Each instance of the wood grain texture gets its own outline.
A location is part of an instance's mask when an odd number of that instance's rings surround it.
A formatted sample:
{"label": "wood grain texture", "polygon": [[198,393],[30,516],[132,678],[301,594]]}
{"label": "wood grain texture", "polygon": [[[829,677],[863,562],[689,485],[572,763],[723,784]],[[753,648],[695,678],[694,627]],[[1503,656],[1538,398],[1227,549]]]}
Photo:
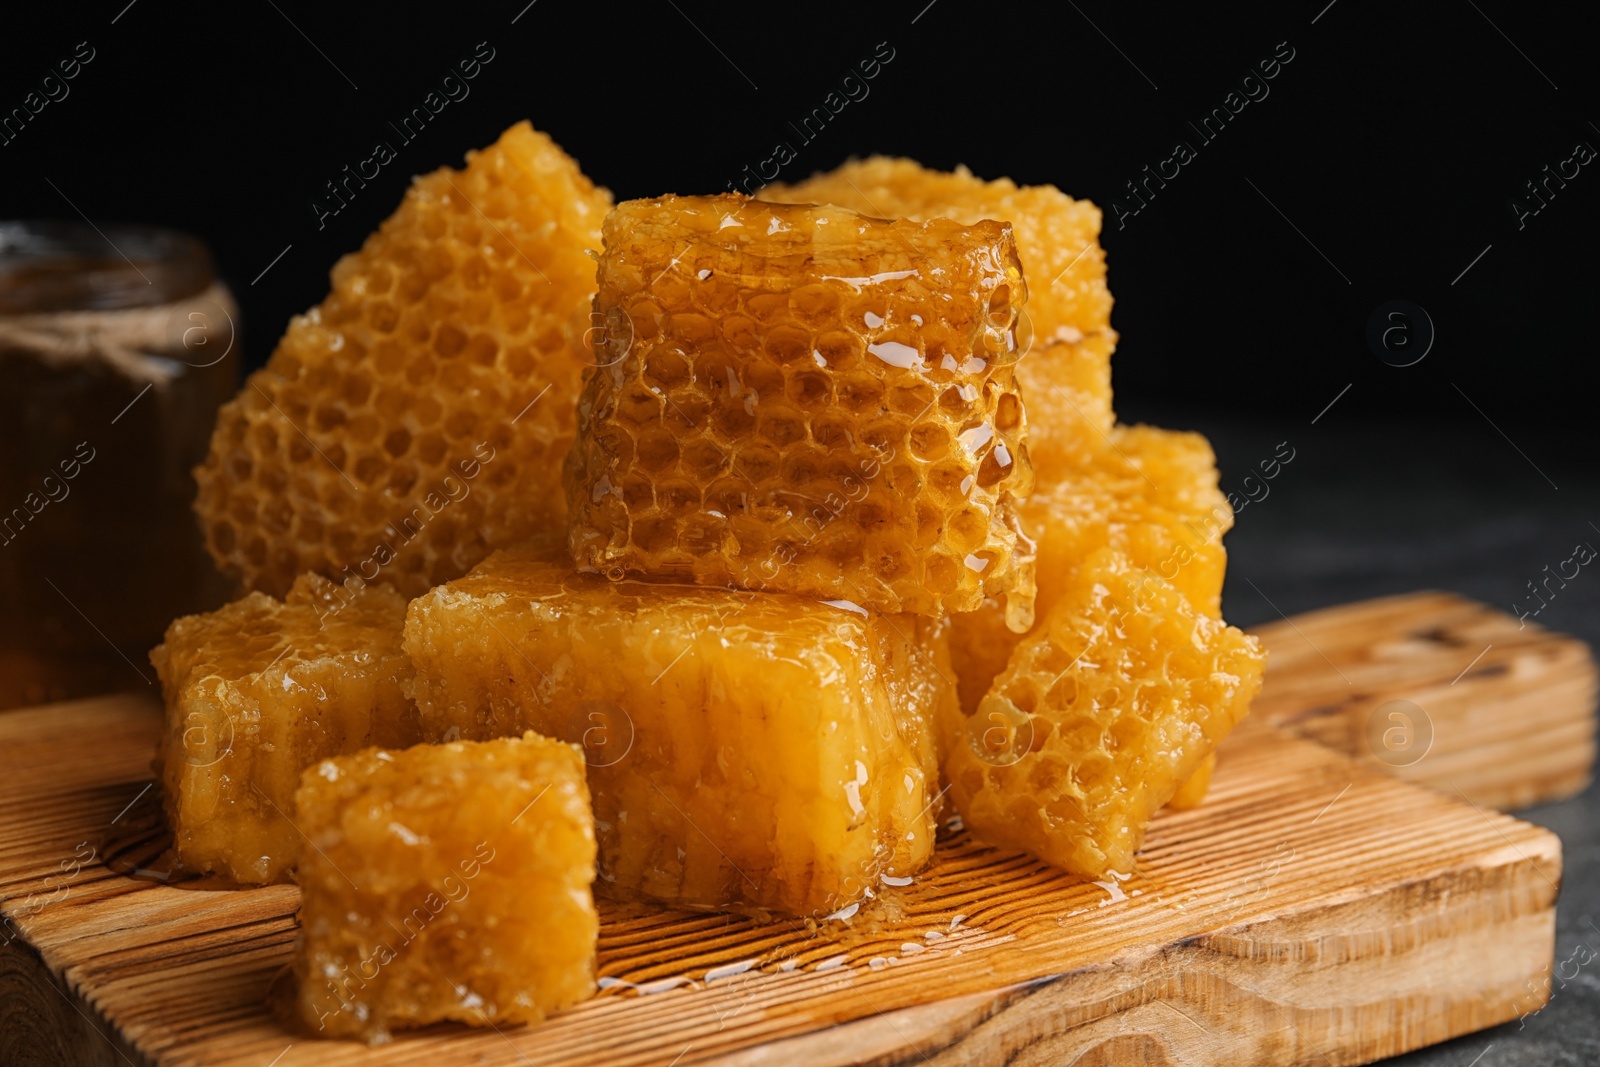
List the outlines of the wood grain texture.
{"label": "wood grain texture", "polygon": [[[138,841],[128,830],[156,809],[149,767],[160,709],[131,697],[110,698],[0,714],[0,904],[12,942],[0,954],[0,1056],[8,1063],[313,1064],[901,1064],[1356,1064],[1512,1019],[1544,1003],[1562,858],[1555,835],[1454,796],[1422,789],[1264,724],[1239,733],[1223,749],[1210,798],[1197,810],[1158,816],[1136,873],[1123,884],[1084,883],[1016,854],[987,849],[958,829],[941,836],[937,864],[908,887],[882,891],[897,920],[763,925],[733,917],[604,904],[599,967],[609,989],[538,1028],[429,1027],[377,1049],[285,1032],[266,1011],[266,991],[291,958],[298,890],[291,886],[221,891],[164,885],[116,873],[101,862],[108,840]],[[72,871],[87,847],[96,858]]]}
{"label": "wood grain texture", "polygon": [[[1572,796],[1587,786],[1596,754],[1597,670],[1588,645],[1450,593],[1426,592],[1367,601],[1311,612],[1255,629],[1270,652],[1268,678],[1252,709],[1255,720],[1278,726],[1405,778],[1492,808],[1510,810]],[[1408,738],[1402,721],[1388,719],[1389,710],[1415,717],[1407,708],[1385,709],[1395,699],[1412,702],[1424,715]],[[1393,725],[1395,748],[1386,748],[1383,736]],[[1423,724],[1431,725],[1431,747],[1423,744]]]}

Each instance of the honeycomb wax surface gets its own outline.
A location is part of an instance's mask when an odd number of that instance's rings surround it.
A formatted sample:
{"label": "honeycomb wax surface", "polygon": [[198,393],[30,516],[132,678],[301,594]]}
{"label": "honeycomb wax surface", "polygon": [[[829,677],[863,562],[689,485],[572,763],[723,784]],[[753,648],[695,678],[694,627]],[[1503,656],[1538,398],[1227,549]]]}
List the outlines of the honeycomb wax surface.
{"label": "honeycomb wax surface", "polygon": [[1194,809],[1202,803],[1209,789],[1216,762],[1216,753],[1212,752],[1201,764],[1199,768],[1188,778],[1168,802],[1167,807],[1178,811]]}
{"label": "honeycomb wax surface", "polygon": [[1259,641],[1194,608],[1176,585],[1142,572],[1117,550],[1104,547],[1086,560],[1033,633],[1025,637],[975,713],[944,710],[939,717],[945,774],[955,806],[972,832],[990,843],[1024,850],[1070,872],[1094,878],[1130,873],[1149,818],[1199,772],[1220,741],[1246,713],[1260,684],[1266,658]]}
{"label": "honeycomb wax surface", "polygon": [[1105,254],[1099,243],[1101,212],[1093,203],[1073,199],[1053,186],[1018,186],[1008,179],[983,182],[962,166],[953,172],[932,171],[911,160],[877,156],[851,162],[793,185],[770,185],[760,190],[760,198],[779,202],[836,204],[875,217],[923,220],[944,217],[969,225],[987,218],[1010,222],[1029,289],[1023,357],[1015,370],[1028,406],[1030,450],[1039,484],[1048,485],[1073,468],[1085,448],[1098,444],[1113,424],[1110,361],[1117,337],[1110,325],[1112,298],[1106,284]]}
{"label": "honeycomb wax surface", "polygon": [[549,138],[521,122],[486,149],[469,154],[465,170],[442,169],[416,179],[393,215],[356,251],[333,267],[331,293],[319,306],[293,320],[269,361],[220,412],[208,458],[194,473],[200,487],[196,507],[211,554],[243,587],[281,596],[298,574],[311,570],[339,580],[386,581],[412,597],[469,569],[493,549],[563,524],[565,507],[558,468],[572,438],[595,267],[590,256],[610,201]]}
{"label": "honeycomb wax surface", "polygon": [[584,745],[600,846],[598,889],[615,897],[648,899],[679,906],[820,916],[859,899],[883,877],[912,876],[931,859],[939,805],[932,714],[955,698],[940,620],[880,615],[841,601],[836,606],[794,596],[643,583],[575,573],[561,556],[514,550],[495,554],[465,577],[414,601],[406,624],[406,648],[417,668],[419,711],[428,738],[489,738],[531,729]]}
{"label": "honeycomb wax surface", "polygon": [[590,892],[595,870],[595,839],[582,758],[572,746],[529,734],[492,742],[421,745],[401,751],[373,749],[319,763],[304,772],[296,801],[310,847],[297,873],[303,894],[294,967],[298,1015],[319,1036],[353,1036],[378,1044],[394,1029],[451,1020],[478,1026],[534,1022],[593,993],[598,920]]}
{"label": "honeycomb wax surface", "polygon": [[1031,487],[1022,405],[1011,368],[1018,354],[1015,327],[1026,293],[1008,226],[873,220],[841,209],[778,205],[731,197],[667,197],[622,203],[607,219],[594,309],[607,334],[579,402],[578,433],[567,468],[571,549],[579,564],[606,574],[848,599],[875,610],[933,615],[975,607],[987,595],[1004,597],[1015,626],[1031,620],[1031,543],[1016,532],[1015,504]]}
{"label": "honeycomb wax surface", "polygon": [[[1226,557],[1221,538],[1233,524],[1233,513],[1218,485],[1218,474],[1210,445],[1200,434],[1134,426],[1114,428],[1105,446],[1087,454],[1088,462],[1070,477],[1039,489],[1020,506],[1021,520],[1037,541],[1037,609],[1040,619],[1066,591],[1076,587],[1075,570],[1094,550],[1110,545],[1126,555],[1133,566],[1176,585],[1200,612],[1219,618]],[[1005,626],[1001,606],[991,600],[976,611],[953,617],[951,647],[963,708],[973,712],[1021,639]]]}
{"label": "honeycomb wax surface", "polygon": [[294,795],[302,769],[319,759],[375,745],[409,745],[420,739],[409,690],[412,669],[400,646],[407,600],[386,586],[370,586],[353,593],[313,574],[298,578],[282,602],[256,592],[213,612],[176,619],[150,657],[161,679],[167,712],[159,754],[165,807],[178,861],[189,870],[221,874],[240,882],[265,883],[278,879],[297,860],[302,840],[294,824]]}

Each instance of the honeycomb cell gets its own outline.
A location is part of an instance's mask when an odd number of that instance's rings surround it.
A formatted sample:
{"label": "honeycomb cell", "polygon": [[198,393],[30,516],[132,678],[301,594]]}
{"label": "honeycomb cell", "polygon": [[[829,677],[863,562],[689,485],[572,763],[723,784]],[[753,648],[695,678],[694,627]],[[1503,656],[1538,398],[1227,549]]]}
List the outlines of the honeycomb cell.
{"label": "honeycomb cell", "polygon": [[166,810],[178,859],[188,870],[219,873],[240,882],[265,883],[277,879],[294,863],[302,840],[294,826],[294,792],[303,769],[317,760],[374,745],[404,746],[420,741],[409,691],[412,671],[400,645],[407,600],[386,586],[335,585],[318,575],[298,578],[283,602],[255,592],[214,612],[176,619],[150,657],[161,679],[167,717],[159,757]]}
{"label": "honeycomb cell", "polygon": [[[442,527],[457,524],[481,530],[483,552],[562,525],[566,511],[559,470],[573,434],[595,267],[587,252],[600,246],[600,224],[611,202],[549,138],[521,122],[457,171],[446,168],[416,179],[399,207],[359,251],[341,259],[331,272],[332,290],[322,305],[293,320],[270,360],[220,412],[208,459],[196,470],[199,513],[211,553],[244,587],[281,597],[299,573],[310,571],[341,580],[376,563],[401,592],[412,595],[465,572]],[[231,544],[215,538],[216,520],[260,503],[316,519],[315,525],[274,529],[259,553],[250,550],[258,530],[242,519]],[[261,473],[276,464],[292,464],[301,479],[269,482]],[[340,458],[345,441],[382,446],[350,450],[358,459]],[[403,477],[391,474],[401,456],[413,465]],[[435,521],[442,512],[456,517],[451,525]],[[485,287],[486,270],[503,280]]]}
{"label": "honeycomb cell", "polygon": [[[1037,540],[1037,610],[1041,618],[1074,582],[1076,569],[1094,550],[1110,545],[1126,555],[1134,567],[1175,584],[1199,611],[1218,619],[1226,559],[1222,538],[1233,522],[1233,512],[1220,490],[1213,452],[1203,435],[1141,426],[1114,428],[1098,449],[1085,453],[1077,470],[1069,477],[1039,489],[1019,507],[1022,524]],[[1005,627],[1003,607],[991,598],[977,610],[954,617],[951,647],[964,708],[973,712],[1021,639]]]}
{"label": "honeycomb cell", "polygon": [[426,737],[484,739],[532,730],[584,745],[600,843],[600,892],[680,906],[821,916],[862,898],[882,877],[913,875],[931,860],[939,806],[932,717],[937,706],[956,703],[943,622],[913,615],[884,616],[843,601],[827,604],[791,595],[624,581],[574,572],[564,553],[529,548],[496,553],[466,576],[415,600],[408,615],[405,646],[417,668],[417,694]]}
{"label": "honeycomb cell", "polygon": [[477,1026],[533,1022],[593,994],[598,921],[590,890],[595,874],[595,838],[582,758],[574,747],[529,733],[516,739],[417,746],[400,751],[374,749],[320,762],[303,773],[295,804],[310,845],[296,873],[303,893],[295,958],[295,1007],[304,1025],[321,1037],[359,1037],[374,1045],[389,1039],[391,1030],[451,1020]]}
{"label": "honeycomb cell", "polygon": [[994,844],[1023,849],[1072,873],[1094,878],[1130,872],[1148,820],[1200,771],[1219,743],[1246,713],[1260,684],[1266,658],[1259,641],[1194,608],[1177,586],[1141,570],[1115,548],[1102,548],[1086,559],[1036,629],[1023,640],[975,713],[945,709],[939,718],[944,769],[954,803],[972,832]]}
{"label": "honeycomb cell", "polygon": [[[567,463],[571,550],[581,565],[603,573],[848,599],[874,610],[932,615],[974,608],[988,595],[1006,599],[1009,622],[1024,628],[1031,619],[1031,543],[1017,532],[1016,503],[1031,487],[1025,420],[1013,372],[1016,322],[1027,293],[1005,224],[883,221],[837,208],[788,207],[728,196],[630,201],[606,220],[594,313],[601,319],[648,302],[663,307],[665,318],[633,322],[628,341],[588,377],[579,403],[578,436]],[[927,577],[928,554],[908,551],[924,505],[973,517],[960,528],[967,541],[947,551],[977,561],[936,592]],[[617,494],[616,486],[704,476],[707,455],[695,442],[709,443],[740,485],[740,505],[716,488],[685,508],[660,493]],[[711,284],[734,286],[742,315],[681,315]],[[833,466],[819,479],[787,459],[820,448]],[[871,500],[874,537],[840,543],[859,527],[853,512]],[[686,367],[664,391],[656,367],[681,359]],[[645,445],[665,433],[680,443],[679,458]]]}
{"label": "honeycomb cell", "polygon": [[1040,485],[1047,485],[1071,473],[1074,460],[1112,426],[1110,360],[1117,336],[1110,326],[1112,299],[1106,284],[1105,254],[1099,243],[1101,212],[1092,202],[1074,200],[1052,186],[1018,186],[1008,179],[984,182],[962,166],[952,173],[930,170],[911,160],[878,157],[854,161],[794,185],[767,185],[758,193],[762,200],[795,204],[835,204],[872,217],[923,220],[945,217],[968,225],[987,219],[1010,222],[1029,290],[1022,344],[1027,353],[1015,371],[1028,409],[1030,451]]}

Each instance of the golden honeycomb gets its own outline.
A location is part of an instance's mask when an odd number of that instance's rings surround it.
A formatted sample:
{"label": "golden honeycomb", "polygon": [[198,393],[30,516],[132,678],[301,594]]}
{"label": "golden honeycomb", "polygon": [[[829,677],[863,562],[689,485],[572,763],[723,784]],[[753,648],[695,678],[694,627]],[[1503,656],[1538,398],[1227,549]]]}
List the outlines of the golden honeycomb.
{"label": "golden honeycomb", "polygon": [[244,587],[281,596],[298,574],[310,570],[341,581],[387,581],[409,596],[464,573],[493,549],[563,523],[565,508],[558,469],[572,437],[595,266],[586,251],[600,247],[599,226],[611,202],[547,136],[520,122],[489,148],[469,154],[465,170],[442,169],[416,179],[396,212],[356,252],[341,259],[331,272],[332,290],[322,304],[292,321],[267,366],[250,377],[238,397],[221,409],[207,460],[194,472],[200,489],[196,506],[211,554]]}
{"label": "golden honeycomb", "polygon": [[1148,819],[1198,773],[1220,741],[1246,713],[1260,684],[1266,658],[1259,641],[1194,608],[1176,585],[1142,570],[1115,548],[1101,548],[1082,563],[1039,626],[1023,640],[975,713],[942,711],[939,719],[945,772],[953,800],[970,830],[993,844],[1023,849],[1070,872],[1094,878],[1131,871]]}
{"label": "golden honeycomb", "polygon": [[1216,753],[1212,752],[1201,764],[1199,768],[1190,776],[1167,803],[1168,808],[1179,811],[1194,809],[1202,803],[1207,793],[1216,766]]}
{"label": "golden honeycomb", "polygon": [[[1100,448],[1085,453],[1083,464],[1057,483],[1039,487],[1019,508],[1023,526],[1037,539],[1037,612],[1041,618],[1067,589],[1075,588],[1074,571],[1095,549],[1110,545],[1127,555],[1134,567],[1174,583],[1197,609],[1217,619],[1227,557],[1221,540],[1234,521],[1232,511],[1219,487],[1213,452],[1203,435],[1141,426],[1116,426]],[[991,600],[977,610],[953,618],[952,652],[964,708],[973,712],[1021,639],[1005,627],[1001,607]]]}
{"label": "golden honeycomb", "polygon": [[768,185],[758,196],[775,202],[836,204],[873,217],[925,220],[944,217],[969,225],[984,219],[1010,221],[1029,290],[1027,352],[1015,371],[1028,406],[1030,448],[1040,484],[1051,484],[1088,443],[1097,443],[1112,426],[1110,362],[1117,336],[1110,326],[1112,298],[1106,284],[1105,254],[1099,243],[1101,212],[1092,202],[1074,200],[1053,186],[1018,186],[1009,179],[983,182],[962,166],[952,173],[927,169],[912,160],[878,156],[851,162],[793,185]]}
{"label": "golden honeycomb", "polygon": [[973,608],[987,595],[1006,595],[1010,622],[1023,628],[1031,618],[1031,544],[1016,531],[1015,501],[1031,487],[1022,405],[1011,368],[1018,354],[1015,327],[1026,293],[1008,228],[1001,223],[888,222],[833,208],[776,205],[731,195],[711,198],[668,197],[622,203],[606,220],[595,307],[606,336],[579,403],[578,436],[567,465],[571,549],[580,564],[614,577],[629,575],[852,600],[870,609],[931,615]]}
{"label": "golden honeycomb", "polygon": [[368,586],[352,593],[314,574],[298,578],[282,602],[256,592],[211,613],[175,619],[150,657],[162,681],[167,716],[159,756],[166,809],[178,861],[189,870],[219,873],[239,882],[264,883],[278,879],[296,860],[302,840],[294,825],[294,795],[302,770],[317,760],[374,745],[403,746],[421,740],[409,691],[412,671],[400,645],[407,600],[386,586]]}
{"label": "golden honeycomb", "polygon": [[814,916],[860,900],[884,878],[912,876],[931,860],[939,805],[932,714],[955,700],[941,620],[876,614],[844,601],[827,604],[790,595],[647,583],[580,573],[560,554],[526,549],[496,553],[467,576],[415,600],[407,618],[405,646],[417,669],[417,705],[426,737],[484,739],[530,729],[584,745],[599,837],[600,890],[614,897],[651,899],[668,905]]}
{"label": "golden honeycomb", "polygon": [[352,1036],[375,1044],[389,1039],[391,1029],[451,1020],[478,1026],[532,1022],[593,994],[598,920],[590,892],[595,873],[595,838],[582,757],[572,746],[531,734],[492,742],[420,745],[401,751],[373,749],[319,763],[305,772],[295,800],[309,844],[297,874],[303,893],[295,961],[295,1003],[302,1022],[322,1037]]}
{"label": "golden honeycomb", "polygon": [[1017,375],[1027,406],[1029,421],[1029,444],[1038,486],[1047,488],[1094,464],[1093,456],[1106,448],[1116,422],[1112,404],[1110,359],[1117,335],[1109,331],[1085,335],[1080,341],[1035,342],[1028,353],[1017,365]]}

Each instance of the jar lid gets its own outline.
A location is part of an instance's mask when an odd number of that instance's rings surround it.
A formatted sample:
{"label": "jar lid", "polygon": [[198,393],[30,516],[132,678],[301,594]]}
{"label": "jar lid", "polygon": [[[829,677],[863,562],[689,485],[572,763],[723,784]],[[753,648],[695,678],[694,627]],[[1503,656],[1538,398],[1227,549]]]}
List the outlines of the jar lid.
{"label": "jar lid", "polygon": [[109,224],[101,229],[81,222],[46,220],[0,221],[0,316],[70,311],[119,310],[161,305],[190,297],[205,290],[215,276],[209,251],[200,240],[178,231],[147,225]]}

